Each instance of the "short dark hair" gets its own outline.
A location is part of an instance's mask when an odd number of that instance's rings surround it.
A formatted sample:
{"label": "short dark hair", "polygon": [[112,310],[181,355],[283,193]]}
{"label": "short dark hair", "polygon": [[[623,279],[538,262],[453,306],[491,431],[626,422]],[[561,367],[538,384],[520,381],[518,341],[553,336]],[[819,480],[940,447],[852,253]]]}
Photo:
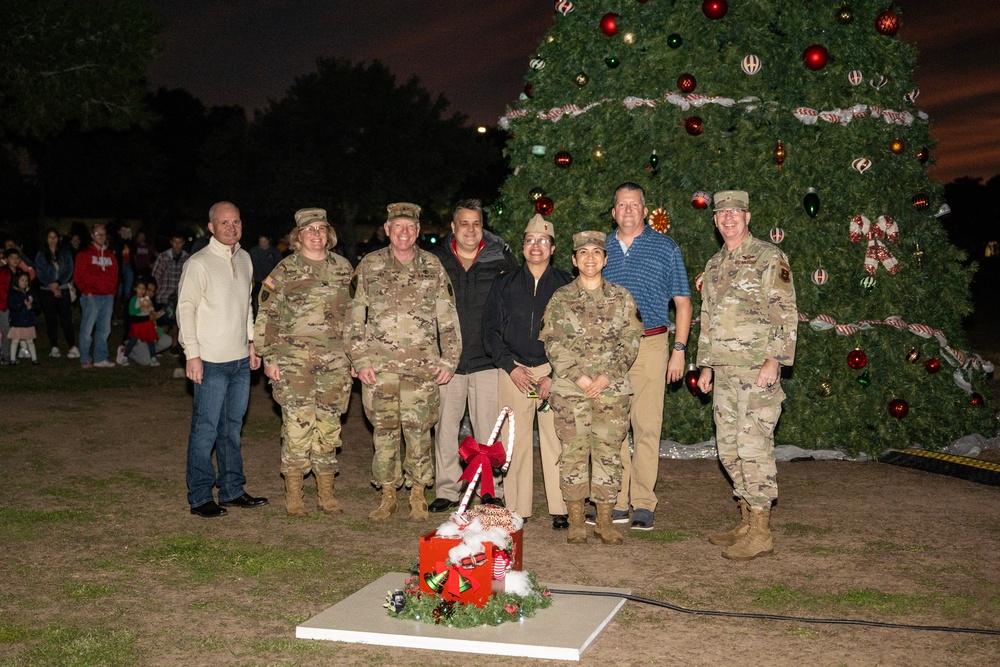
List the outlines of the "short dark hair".
{"label": "short dark hair", "polygon": [[638,191],[640,195],[644,206],[645,204],[645,195],[644,190],[638,183],[627,181],[620,184],[615,190],[614,195],[614,199],[617,199],[617,196],[620,191]]}
{"label": "short dark hair", "polygon": [[478,213],[482,219],[484,216],[483,208],[481,200],[476,198],[466,199],[457,202],[453,210],[453,219],[460,209],[472,210]]}

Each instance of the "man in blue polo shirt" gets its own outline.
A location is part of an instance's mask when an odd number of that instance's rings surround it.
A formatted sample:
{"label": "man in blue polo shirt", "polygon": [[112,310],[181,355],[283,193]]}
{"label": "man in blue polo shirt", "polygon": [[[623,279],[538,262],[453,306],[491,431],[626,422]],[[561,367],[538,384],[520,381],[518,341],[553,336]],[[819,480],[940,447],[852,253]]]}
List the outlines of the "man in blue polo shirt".
{"label": "man in blue polo shirt", "polygon": [[[630,455],[627,437],[622,447],[622,486],[613,515],[615,523],[628,523],[630,503],[633,511],[631,529],[652,531],[657,500],[654,491],[658,471],[659,447],[666,383],[681,380],[685,371],[685,355],[692,317],[692,306],[687,276],[680,249],[672,239],[646,225],[647,210],[643,189],[635,183],[625,182],[616,189],[612,215],[619,229],[607,235],[607,265],[603,273],[606,279],[626,288],[636,301],[645,328],[638,355],[629,372],[634,393],[630,418],[635,451]],[[673,300],[676,320],[675,342],[668,351],[669,305]]]}

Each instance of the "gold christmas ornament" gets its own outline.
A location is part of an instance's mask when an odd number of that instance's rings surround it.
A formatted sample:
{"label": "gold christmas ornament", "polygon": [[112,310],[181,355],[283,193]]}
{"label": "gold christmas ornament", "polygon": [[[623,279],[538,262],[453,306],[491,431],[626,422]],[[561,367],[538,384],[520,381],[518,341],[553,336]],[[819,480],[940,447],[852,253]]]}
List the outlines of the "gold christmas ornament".
{"label": "gold christmas ornament", "polygon": [[670,227],[670,220],[668,214],[662,207],[658,207],[650,214],[649,221],[651,227],[655,230],[661,233],[666,233]]}
{"label": "gold christmas ornament", "polygon": [[637,39],[636,33],[632,32],[625,32],[622,37],[623,42],[628,45],[633,45],[636,43]]}

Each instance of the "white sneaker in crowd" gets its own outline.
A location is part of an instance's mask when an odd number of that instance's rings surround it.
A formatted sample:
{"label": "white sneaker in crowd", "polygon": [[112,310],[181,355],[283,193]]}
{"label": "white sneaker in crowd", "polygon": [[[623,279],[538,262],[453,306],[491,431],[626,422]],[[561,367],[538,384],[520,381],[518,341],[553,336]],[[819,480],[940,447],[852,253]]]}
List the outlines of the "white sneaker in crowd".
{"label": "white sneaker in crowd", "polygon": [[93,363],[93,367],[98,368],[113,368],[117,365],[109,360],[106,359],[101,361],[95,362]]}
{"label": "white sneaker in crowd", "polygon": [[117,349],[116,359],[117,365],[127,365],[127,360],[125,356],[125,345],[119,345]]}
{"label": "white sneaker in crowd", "polygon": [[51,349],[50,353],[50,357],[53,358],[59,358],[61,357],[61,353],[58,347],[53,346]]}
{"label": "white sneaker in crowd", "polygon": [[153,366],[155,367],[161,365],[156,357],[154,357],[150,359],[149,366]]}
{"label": "white sneaker in crowd", "polygon": [[80,358],[80,353],[77,346],[72,346],[69,350],[67,354],[67,358],[74,359]]}

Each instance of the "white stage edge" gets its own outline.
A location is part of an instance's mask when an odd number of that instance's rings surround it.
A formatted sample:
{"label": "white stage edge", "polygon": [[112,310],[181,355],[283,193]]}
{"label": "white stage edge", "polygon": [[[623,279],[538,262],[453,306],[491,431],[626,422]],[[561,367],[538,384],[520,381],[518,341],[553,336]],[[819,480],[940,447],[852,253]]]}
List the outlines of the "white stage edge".
{"label": "white stage edge", "polygon": [[[623,597],[553,594],[553,603],[549,608],[540,610],[533,618],[492,626],[462,629],[390,617],[383,605],[388,591],[400,589],[409,575],[402,573],[389,573],[333,606],[318,614],[296,628],[296,638],[409,648],[508,656],[577,661],[624,605]],[[630,589],[625,589],[546,584],[557,589],[630,594]]]}

